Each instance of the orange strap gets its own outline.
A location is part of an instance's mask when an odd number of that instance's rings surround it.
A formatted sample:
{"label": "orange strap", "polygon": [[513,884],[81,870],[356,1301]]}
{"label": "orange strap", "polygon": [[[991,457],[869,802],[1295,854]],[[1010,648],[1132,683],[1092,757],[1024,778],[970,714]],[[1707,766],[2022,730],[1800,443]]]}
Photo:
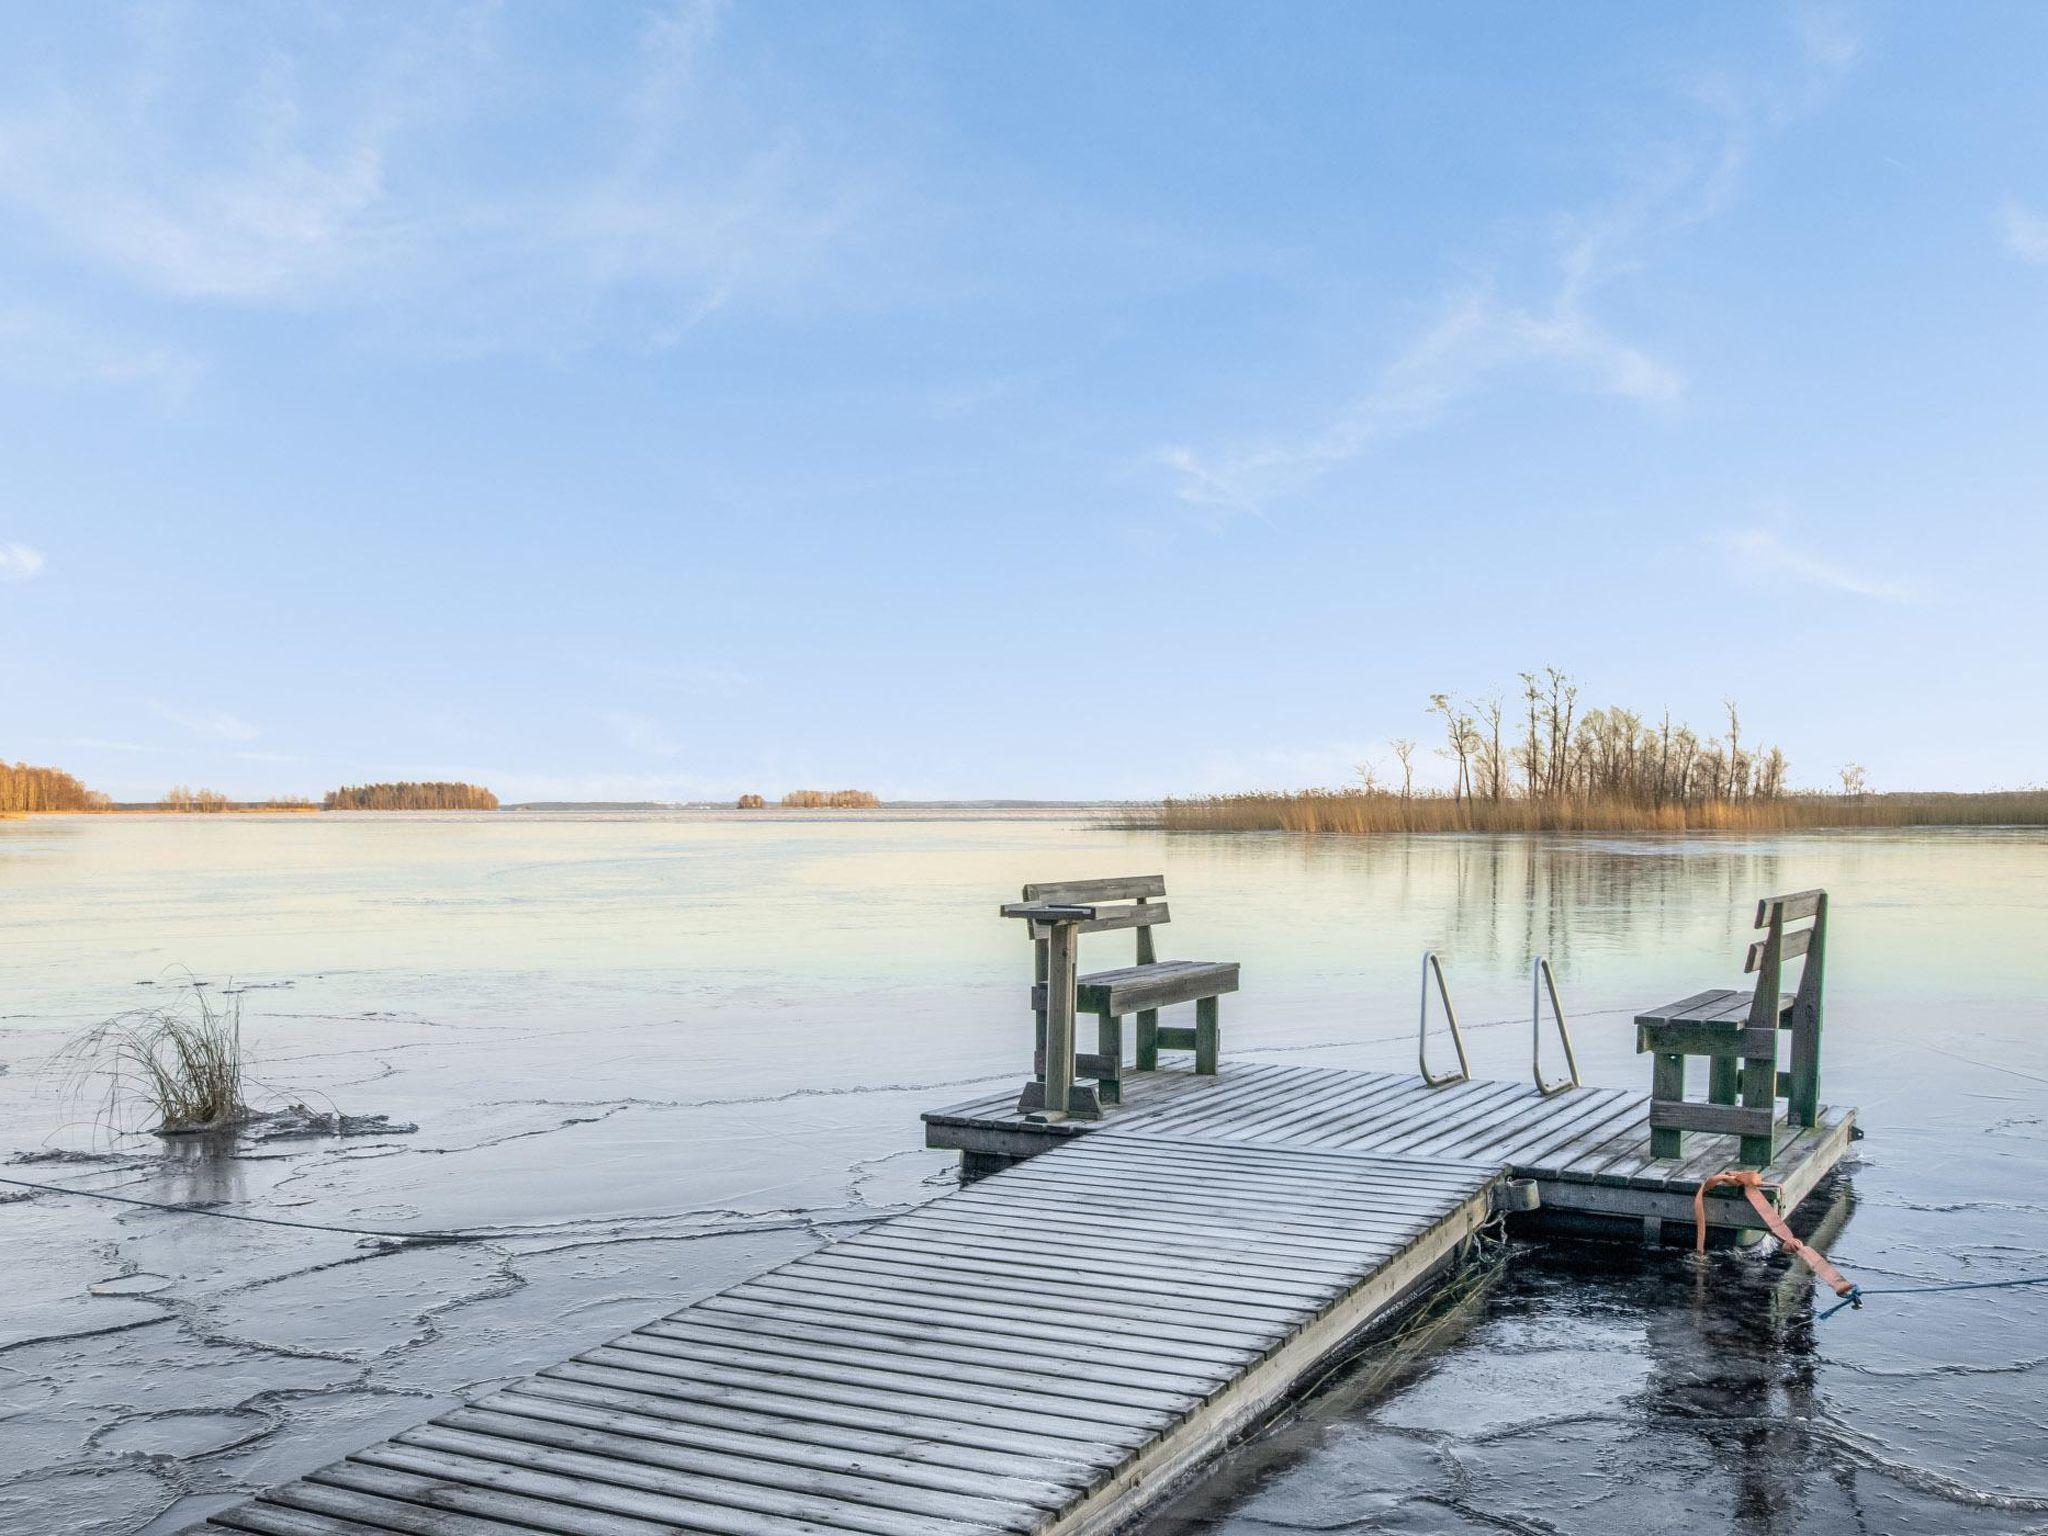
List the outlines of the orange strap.
{"label": "orange strap", "polygon": [[1734,1170],[1714,1174],[1703,1182],[1695,1195],[1696,1251],[1703,1254],[1706,1249],[1707,1224],[1705,1200],[1708,1191],[1729,1185],[1740,1187],[1773,1235],[1796,1255],[1840,1296],[1849,1297],[1857,1289],[1827,1259],[1797,1237],[1786,1224],[1763,1190],[1762,1174],[1754,1170]]}

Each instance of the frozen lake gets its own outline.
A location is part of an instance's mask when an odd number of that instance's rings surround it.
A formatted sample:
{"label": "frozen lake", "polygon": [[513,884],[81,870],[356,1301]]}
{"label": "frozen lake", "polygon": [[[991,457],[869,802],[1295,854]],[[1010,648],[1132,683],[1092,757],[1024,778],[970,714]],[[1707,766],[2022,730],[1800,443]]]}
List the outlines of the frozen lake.
{"label": "frozen lake", "polygon": [[[1588,1083],[1646,1085],[1628,1019],[1635,1009],[1738,977],[1754,897],[1819,884],[1833,894],[1823,1097],[1858,1104],[1868,1133],[1834,1222],[1836,1261],[1871,1285],[2048,1271],[2048,833],[1983,830],[1733,839],[1163,837],[1070,812],[886,812],[42,818],[0,825],[0,1175],[348,1231],[247,1223],[0,1187],[0,1532],[170,1532],[252,1489],[298,1473],[946,1187],[950,1159],[922,1150],[916,1111],[1024,1077],[1029,1057],[1026,943],[994,910],[1026,880],[1163,871],[1174,914],[1161,955],[1242,960],[1245,990],[1224,1004],[1224,1058],[1410,1070],[1419,951],[1445,956],[1478,1075],[1527,1071],[1527,958],[1552,957]],[[1157,1530],[2003,1532],[2048,1520],[2048,1287],[1883,1300],[1816,1325],[1803,1273],[1773,1261],[1561,1248],[1518,1252],[1155,1519]],[[262,1102],[387,1115],[416,1132],[204,1146],[117,1133],[49,1058],[85,1025],[175,994],[189,977],[238,996]],[[361,1232],[460,1231],[462,1243],[395,1246]],[[1084,964],[1125,963],[1127,934],[1090,938]]]}

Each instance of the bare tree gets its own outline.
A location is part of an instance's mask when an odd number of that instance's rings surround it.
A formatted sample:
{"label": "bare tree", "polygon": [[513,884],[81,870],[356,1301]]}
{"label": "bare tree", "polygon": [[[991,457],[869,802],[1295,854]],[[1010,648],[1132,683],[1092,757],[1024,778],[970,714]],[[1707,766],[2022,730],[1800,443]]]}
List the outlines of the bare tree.
{"label": "bare tree", "polygon": [[1468,765],[1476,733],[1474,724],[1469,714],[1454,704],[1448,693],[1431,694],[1429,712],[1439,715],[1445,723],[1447,746],[1439,750],[1441,754],[1456,763],[1453,791],[1454,800],[1470,799],[1470,781]]}
{"label": "bare tree", "polygon": [[1543,756],[1541,739],[1538,728],[1538,715],[1541,696],[1534,673],[1524,672],[1518,675],[1523,685],[1523,696],[1526,707],[1525,735],[1521,752],[1525,774],[1525,793],[1531,798],[1538,798],[1542,791]]}
{"label": "bare tree", "polygon": [[1739,748],[1740,725],[1737,706],[1733,698],[1724,698],[1723,702],[1728,722],[1728,768],[1727,799],[1740,799],[1743,788],[1743,758]]}
{"label": "bare tree", "polygon": [[1484,792],[1489,799],[1497,802],[1503,798],[1507,789],[1507,768],[1502,742],[1503,704],[1497,695],[1478,702],[1476,706],[1480,721],[1485,729],[1482,776]]}
{"label": "bare tree", "polygon": [[1390,745],[1400,764],[1403,778],[1401,793],[1404,800],[1412,796],[1412,757],[1417,745],[1415,741],[1407,739],[1394,739]]}

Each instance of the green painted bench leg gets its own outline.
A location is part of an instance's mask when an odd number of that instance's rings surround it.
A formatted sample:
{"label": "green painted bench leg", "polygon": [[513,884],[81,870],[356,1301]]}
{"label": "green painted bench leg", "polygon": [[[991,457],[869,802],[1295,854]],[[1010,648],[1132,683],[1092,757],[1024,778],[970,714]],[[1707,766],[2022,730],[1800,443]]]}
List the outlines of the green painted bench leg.
{"label": "green painted bench leg", "polygon": [[[1678,1102],[1683,1100],[1685,1083],[1685,1057],[1682,1053],[1658,1052],[1653,1055],[1652,1101]],[[1676,1158],[1682,1156],[1684,1132],[1676,1128],[1658,1127],[1651,1130],[1651,1155],[1655,1158]]]}
{"label": "green painted bench leg", "polygon": [[1135,1070],[1148,1072],[1158,1070],[1158,1013],[1156,1009],[1140,1011],[1137,1015]]}
{"label": "green painted bench leg", "polygon": [[1213,997],[1198,1000],[1197,1008],[1195,1070],[1198,1075],[1214,1075],[1218,1068],[1219,1000]]}
{"label": "green painted bench leg", "polygon": [[[1034,1009],[1034,1046],[1035,1076],[1043,1083],[1047,1028],[1047,1008],[1039,1007]],[[1049,975],[1049,945],[1047,940],[1040,939],[1033,942],[1034,964],[1034,981],[1037,986],[1046,986]]]}
{"label": "green painted bench leg", "polygon": [[1709,1101],[1714,1104],[1735,1105],[1740,1091],[1739,1076],[1739,1058],[1723,1056],[1710,1057]]}
{"label": "green painted bench leg", "polygon": [[1809,1024],[1802,1024],[1792,1029],[1790,1069],[1784,1095],[1789,1099],[1788,1118],[1794,1126],[1811,1127],[1818,1122],[1819,1100],[1818,1074],[1819,1070],[1819,1021],[1817,1017]]}
{"label": "green painted bench leg", "polygon": [[1103,1011],[1099,1016],[1098,1041],[1097,1049],[1105,1064],[1113,1069],[1110,1073],[1098,1073],[1097,1079],[1100,1103],[1121,1103],[1121,1078],[1123,1051],[1122,1018]]}
{"label": "green painted bench leg", "polygon": [[[1775,1111],[1778,1086],[1778,1070],[1774,1055],[1744,1059],[1741,1076],[1743,1105]],[[1745,1135],[1740,1138],[1739,1160],[1744,1166],[1759,1169],[1768,1165],[1775,1153],[1775,1134]]]}

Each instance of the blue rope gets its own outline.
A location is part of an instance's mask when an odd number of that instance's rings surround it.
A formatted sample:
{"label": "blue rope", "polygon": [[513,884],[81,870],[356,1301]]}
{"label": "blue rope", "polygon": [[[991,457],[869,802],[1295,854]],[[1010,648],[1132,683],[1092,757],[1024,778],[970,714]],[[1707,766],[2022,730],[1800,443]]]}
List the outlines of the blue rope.
{"label": "blue rope", "polygon": [[1950,1283],[1905,1287],[1886,1287],[1882,1288],[1853,1286],[1843,1299],[1833,1306],[1817,1314],[1816,1321],[1823,1321],[1846,1308],[1860,1309],[1865,1295],[1911,1294],[2022,1287],[2048,1283],[2048,1274],[2000,1281]]}

